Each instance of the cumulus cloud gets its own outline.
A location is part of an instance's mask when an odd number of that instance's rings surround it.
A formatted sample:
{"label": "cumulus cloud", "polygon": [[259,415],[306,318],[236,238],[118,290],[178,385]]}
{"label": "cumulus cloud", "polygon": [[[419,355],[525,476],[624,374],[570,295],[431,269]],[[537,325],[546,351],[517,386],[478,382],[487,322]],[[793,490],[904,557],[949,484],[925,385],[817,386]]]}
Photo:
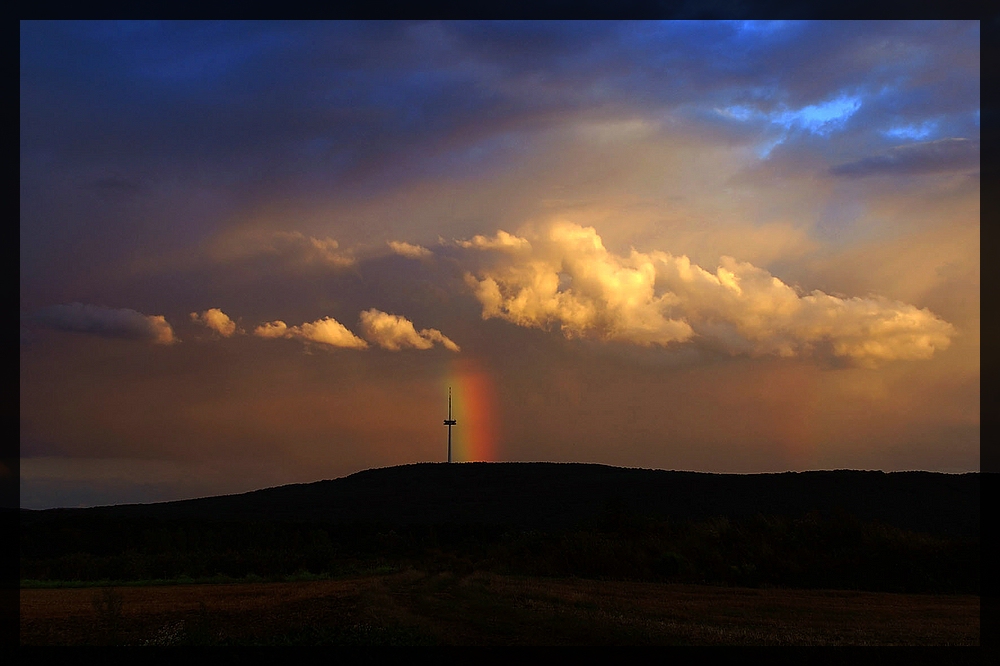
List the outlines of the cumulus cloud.
{"label": "cumulus cloud", "polygon": [[531,246],[527,239],[513,235],[500,229],[494,237],[487,237],[480,235],[476,235],[470,240],[457,240],[456,244],[461,247],[465,248],[484,249],[503,250],[507,251],[530,250]]}
{"label": "cumulus cloud", "polygon": [[391,351],[397,351],[405,348],[430,349],[436,343],[440,344],[451,351],[456,352],[460,351],[459,346],[436,329],[423,329],[418,332],[412,322],[404,317],[383,312],[373,308],[361,313],[360,322],[363,335],[371,342]]}
{"label": "cumulus cloud", "polygon": [[290,327],[283,321],[277,320],[262,324],[253,331],[254,336],[270,339],[296,339],[336,347],[359,349],[366,349],[369,342],[392,351],[410,348],[417,349],[431,349],[436,343],[454,352],[460,351],[459,346],[436,329],[424,329],[417,331],[412,322],[404,317],[383,312],[373,308],[359,314],[361,330],[368,342],[354,334],[338,321],[330,317]]}
{"label": "cumulus cloud", "polygon": [[[365,341],[353,334],[342,324],[330,317],[326,317],[320,320],[303,324],[298,328],[297,333],[298,337],[314,342],[339,347],[362,349],[367,347]],[[294,327],[291,331],[296,331]]]}
{"label": "cumulus cloud", "polygon": [[692,264],[688,257],[657,251],[645,253],[632,249],[628,257],[609,253],[595,229],[557,221],[519,241],[507,233],[462,246],[479,249],[521,248],[520,253],[494,252],[492,261],[464,278],[482,306],[482,318],[498,317],[522,326],[561,330],[566,337],[591,338],[660,346],[700,339],[736,353],[769,354],[790,357],[827,351],[842,359],[867,366],[894,359],[924,359],[949,346],[956,329],[927,310],[881,297],[843,298],[816,291],[803,295],[762,268],[724,256],[714,273]]}
{"label": "cumulus cloud", "polygon": [[419,245],[415,245],[406,242],[390,241],[387,243],[394,253],[410,258],[418,259],[431,256],[432,252],[428,249]]}
{"label": "cumulus cloud", "polygon": [[885,153],[832,167],[830,172],[836,175],[859,177],[880,174],[917,174],[975,168],[980,166],[980,148],[979,141],[962,138],[947,138],[934,141],[915,143],[898,146]]}
{"label": "cumulus cloud", "polygon": [[148,341],[159,344],[171,344],[178,341],[170,325],[163,316],[145,315],[131,309],[116,309],[76,303],[65,305],[56,305],[45,308],[37,312],[34,317],[35,321],[54,329],[68,331],[86,333],[105,337]]}
{"label": "cumulus cloud", "polygon": [[628,258],[617,257],[607,252],[595,230],[566,223],[553,225],[532,244],[527,239],[514,237],[501,230],[494,239],[482,239],[473,245],[461,245],[483,249],[517,248],[524,251],[510,260],[497,262],[477,278],[467,273],[466,280],[483,306],[483,318],[500,317],[523,326],[547,328],[557,324],[567,337],[592,337],[643,344],[666,344],[689,339],[694,334],[689,324],[666,314],[676,298],[673,294],[654,294],[656,270],[650,258],[635,252]]}
{"label": "cumulus cloud", "polygon": [[213,308],[205,311],[199,314],[195,312],[190,313],[191,320],[200,323],[224,337],[229,337],[237,332],[237,326],[221,309]]}
{"label": "cumulus cloud", "polygon": [[256,336],[271,339],[290,337],[295,337],[294,335],[290,335],[288,326],[281,320],[265,323],[257,327],[252,333]]}
{"label": "cumulus cloud", "polygon": [[254,336],[273,339],[281,338],[298,339],[309,342],[335,347],[359,349],[367,348],[367,343],[352,333],[341,323],[329,316],[315,321],[304,323],[299,326],[288,327],[283,321],[278,320],[260,325],[253,332]]}

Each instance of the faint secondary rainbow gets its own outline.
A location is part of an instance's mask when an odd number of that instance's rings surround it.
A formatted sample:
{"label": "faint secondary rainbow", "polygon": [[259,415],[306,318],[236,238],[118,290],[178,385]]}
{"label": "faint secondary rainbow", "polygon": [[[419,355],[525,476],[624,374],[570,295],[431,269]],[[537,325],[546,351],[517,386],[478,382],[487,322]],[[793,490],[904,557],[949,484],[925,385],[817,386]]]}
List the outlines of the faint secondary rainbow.
{"label": "faint secondary rainbow", "polygon": [[[450,386],[453,394],[453,413],[457,423],[453,431],[452,449],[454,462],[496,461],[499,436],[498,406],[494,381],[482,363],[473,357],[462,357],[451,362],[447,378],[443,386],[445,396]],[[447,440],[442,432],[442,443]]]}

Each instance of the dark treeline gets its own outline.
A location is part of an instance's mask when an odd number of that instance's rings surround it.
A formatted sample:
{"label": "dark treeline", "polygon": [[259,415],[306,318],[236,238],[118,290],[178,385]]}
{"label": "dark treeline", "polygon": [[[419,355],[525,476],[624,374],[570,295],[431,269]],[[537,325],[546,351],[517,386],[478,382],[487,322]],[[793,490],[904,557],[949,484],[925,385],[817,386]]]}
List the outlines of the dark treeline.
{"label": "dark treeline", "polygon": [[22,581],[114,581],[255,576],[268,579],[307,574],[337,576],[388,567],[466,573],[479,570],[501,573],[727,585],[857,589],[881,592],[980,593],[979,475],[837,471],[762,475],[717,475],[613,468],[595,465],[513,464],[467,464],[459,465],[416,465],[370,471],[331,481],[283,487],[239,495],[148,505],[20,512],[20,576]]}
{"label": "dark treeline", "polygon": [[21,580],[114,581],[218,577],[275,579],[304,573],[336,576],[384,567],[467,573],[478,570],[514,574],[750,586],[859,589],[875,591],[979,594],[980,585],[979,540],[934,537],[875,523],[863,523],[848,515],[824,518],[815,514],[796,519],[758,516],[752,518],[673,522],[609,514],[589,528],[544,531],[479,525],[355,526],[273,522],[151,521],[100,519],[89,521],[57,521],[22,529],[20,544]]}
{"label": "dark treeline", "polygon": [[488,463],[438,464],[427,463],[363,471],[340,479],[277,487],[243,494],[153,504],[22,512],[21,524],[37,523],[68,516],[155,519],[275,520],[343,524],[422,525],[435,524],[494,524],[547,530],[578,527],[612,507],[639,517],[703,520],[718,516],[744,519],[758,514],[797,517],[815,511],[826,517],[841,510],[865,522],[874,521],[912,531],[951,536],[979,536],[980,474],[954,475],[924,472],[831,471],[738,475],[621,468],[591,464],[563,463]]}

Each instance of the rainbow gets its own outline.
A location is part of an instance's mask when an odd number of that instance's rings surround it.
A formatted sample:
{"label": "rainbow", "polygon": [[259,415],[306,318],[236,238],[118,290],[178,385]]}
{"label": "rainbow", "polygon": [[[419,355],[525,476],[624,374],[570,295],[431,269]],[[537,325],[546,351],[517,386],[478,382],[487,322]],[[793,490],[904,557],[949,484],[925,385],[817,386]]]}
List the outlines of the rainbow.
{"label": "rainbow", "polygon": [[[498,406],[495,386],[490,374],[480,361],[472,357],[466,356],[452,361],[443,388],[443,395],[447,395],[448,386],[453,390],[453,413],[457,423],[453,431],[452,450],[454,462],[484,461],[491,462],[497,461],[499,434]],[[444,449],[445,436],[442,432],[442,453]]]}

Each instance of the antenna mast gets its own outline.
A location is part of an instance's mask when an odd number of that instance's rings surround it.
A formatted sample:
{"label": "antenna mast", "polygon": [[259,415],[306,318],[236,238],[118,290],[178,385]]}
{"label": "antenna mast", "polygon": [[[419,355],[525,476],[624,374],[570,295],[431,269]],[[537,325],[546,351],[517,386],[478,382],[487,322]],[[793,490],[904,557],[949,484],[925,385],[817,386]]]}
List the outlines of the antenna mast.
{"label": "antenna mast", "polygon": [[452,461],[451,445],[452,437],[452,426],[456,426],[457,421],[452,418],[452,402],[451,387],[449,387],[448,402],[448,418],[444,421],[444,425],[448,427],[448,456],[447,460],[450,464]]}

